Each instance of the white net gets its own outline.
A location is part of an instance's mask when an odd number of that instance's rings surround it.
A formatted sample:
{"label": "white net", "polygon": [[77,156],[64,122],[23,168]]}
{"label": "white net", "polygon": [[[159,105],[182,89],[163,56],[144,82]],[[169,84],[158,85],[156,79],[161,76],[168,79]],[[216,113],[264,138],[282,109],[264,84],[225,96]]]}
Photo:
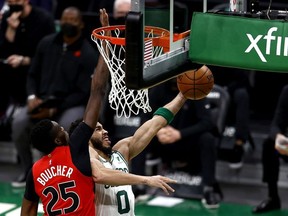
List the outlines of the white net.
{"label": "white net", "polygon": [[[125,45],[120,45],[114,44],[109,40],[112,38],[99,37],[99,38],[92,34],[91,39],[95,42],[109,69],[111,77],[111,89],[108,97],[109,103],[111,108],[115,110],[118,117],[124,116],[128,118],[132,115],[130,114],[138,115],[141,109],[144,113],[151,112],[152,110],[149,104],[148,89],[135,90],[133,89],[128,89],[125,84]],[[145,60],[146,62],[155,57],[163,53],[162,47],[154,47],[150,41],[145,43]],[[115,37],[119,38],[123,35],[121,29],[116,28],[112,30],[111,34]],[[97,33],[103,36],[105,35],[105,29]],[[153,37],[153,32],[148,34],[148,37]]]}

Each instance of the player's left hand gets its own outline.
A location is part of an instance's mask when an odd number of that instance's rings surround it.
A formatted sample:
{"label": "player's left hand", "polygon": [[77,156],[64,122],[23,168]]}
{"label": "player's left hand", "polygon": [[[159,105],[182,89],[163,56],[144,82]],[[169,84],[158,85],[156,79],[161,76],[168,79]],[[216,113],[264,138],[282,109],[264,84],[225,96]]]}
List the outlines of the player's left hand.
{"label": "player's left hand", "polygon": [[159,175],[155,175],[157,176],[152,176],[148,177],[147,185],[148,185],[152,187],[156,187],[161,188],[168,196],[169,194],[169,192],[175,192],[175,191],[172,187],[167,184],[170,183],[175,183],[178,181]]}
{"label": "player's left hand", "polygon": [[281,154],[283,155],[287,155],[288,157],[288,138],[285,136],[279,133],[279,134],[276,135],[275,145],[275,149]]}

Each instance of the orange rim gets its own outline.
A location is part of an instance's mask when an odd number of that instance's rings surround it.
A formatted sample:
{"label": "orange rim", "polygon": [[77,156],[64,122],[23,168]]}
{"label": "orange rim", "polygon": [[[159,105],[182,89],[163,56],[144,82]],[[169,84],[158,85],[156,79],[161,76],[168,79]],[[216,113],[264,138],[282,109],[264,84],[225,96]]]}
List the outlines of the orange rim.
{"label": "orange rim", "polygon": [[[170,36],[169,38],[170,33],[168,30],[163,28],[151,26],[146,26],[145,29],[145,33],[148,34],[152,32],[153,32],[153,37],[147,37],[143,40],[150,40],[152,39],[153,46],[160,46],[169,49],[170,43],[169,44]],[[94,30],[93,29],[92,35],[98,39],[111,41],[110,42],[113,44],[125,46],[125,38],[121,37],[105,36],[100,33],[100,32],[105,31],[113,31],[117,29],[121,31],[125,30],[126,26],[124,25],[115,25],[113,26],[101,27]],[[190,34],[190,30],[189,30],[182,33],[175,33],[173,36],[173,41],[175,41],[188,37]]]}
{"label": "orange rim", "polygon": [[98,29],[93,30],[92,35],[98,39],[105,40],[107,40],[114,44],[121,45],[125,45],[125,38],[119,38],[111,36],[107,36],[101,35],[101,33],[99,32],[106,31],[110,31],[118,29],[121,30],[125,30],[125,25],[114,25],[116,26],[111,26],[96,28]]}
{"label": "orange rim", "polygon": [[[105,31],[113,31],[117,29],[121,31],[124,30],[125,30],[126,26],[124,25],[115,25],[113,26],[101,27],[94,30],[93,29],[92,35],[97,38],[103,40],[107,40],[114,44],[118,45],[122,45],[125,46],[125,38],[123,38],[119,37],[119,38],[111,36],[105,36],[100,33],[100,32]],[[153,32],[153,37],[149,38],[145,38],[145,40],[153,39],[153,45],[158,45],[157,42],[161,37],[169,37],[169,31],[163,28],[156,27],[150,26],[146,26],[145,29],[145,33],[149,34],[149,33]]]}

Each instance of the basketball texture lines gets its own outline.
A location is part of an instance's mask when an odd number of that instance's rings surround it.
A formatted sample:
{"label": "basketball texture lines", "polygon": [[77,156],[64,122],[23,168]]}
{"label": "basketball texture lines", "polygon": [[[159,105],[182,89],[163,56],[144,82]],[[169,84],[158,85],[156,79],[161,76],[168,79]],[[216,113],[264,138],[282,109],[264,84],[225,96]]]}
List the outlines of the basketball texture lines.
{"label": "basketball texture lines", "polygon": [[196,100],[202,99],[206,97],[209,94],[212,89],[214,85],[214,78],[212,73],[210,69],[205,65],[204,64],[201,68],[192,70],[189,70],[182,74],[177,77],[177,84],[178,88],[187,99]]}

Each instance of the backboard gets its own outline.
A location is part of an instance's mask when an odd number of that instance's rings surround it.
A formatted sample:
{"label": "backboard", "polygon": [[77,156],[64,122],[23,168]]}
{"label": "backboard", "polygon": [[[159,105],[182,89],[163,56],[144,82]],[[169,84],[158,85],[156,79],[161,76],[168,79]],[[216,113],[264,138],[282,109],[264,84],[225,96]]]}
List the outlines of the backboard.
{"label": "backboard", "polygon": [[[167,4],[152,3],[151,1],[137,0],[132,0],[132,7],[126,18],[125,49],[126,49],[125,56],[125,80],[127,88],[134,89],[145,89],[151,87],[174,77],[186,70],[191,69],[191,62],[188,57],[189,43],[189,35],[190,31],[187,25],[188,21],[188,10],[186,6],[174,2],[174,0],[167,1]],[[147,53],[151,49],[157,49],[153,39],[153,43],[152,48],[147,45],[150,38],[156,37],[155,36],[147,35],[147,31],[144,29],[148,26],[152,26],[164,28],[169,31],[169,36],[157,36],[157,46],[164,49],[161,53],[156,56],[154,55],[147,59]]]}

